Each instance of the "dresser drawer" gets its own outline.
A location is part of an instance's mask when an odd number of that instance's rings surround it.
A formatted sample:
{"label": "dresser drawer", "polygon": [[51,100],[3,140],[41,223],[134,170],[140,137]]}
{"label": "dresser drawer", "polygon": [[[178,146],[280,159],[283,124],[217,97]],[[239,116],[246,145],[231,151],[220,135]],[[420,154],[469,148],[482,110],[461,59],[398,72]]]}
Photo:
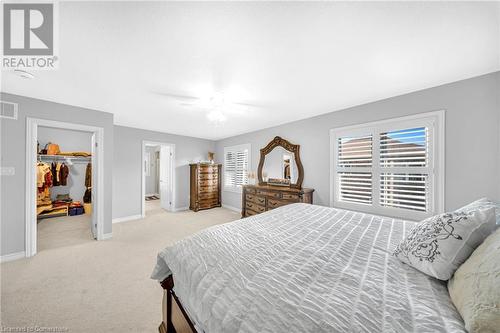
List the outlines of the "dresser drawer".
{"label": "dresser drawer", "polygon": [[283,193],[282,196],[283,199],[292,200],[299,200],[299,198],[300,198],[298,194],[290,193]]}
{"label": "dresser drawer", "polygon": [[218,170],[218,166],[216,165],[202,165],[199,170],[201,172],[217,172]]}
{"label": "dresser drawer", "polygon": [[266,198],[264,197],[259,196],[252,194],[246,194],[246,201],[251,202],[256,204],[265,206]]}
{"label": "dresser drawer", "polygon": [[218,186],[214,185],[208,185],[204,186],[199,186],[199,191],[200,193],[205,192],[218,192]]}
{"label": "dresser drawer", "polygon": [[254,215],[259,214],[259,213],[249,209],[246,209],[245,212],[245,217],[253,216]]}
{"label": "dresser drawer", "polygon": [[200,209],[202,209],[214,207],[218,205],[219,203],[219,202],[218,198],[208,198],[204,199],[200,198],[198,204]]}
{"label": "dresser drawer", "polygon": [[282,206],[289,204],[290,202],[283,201],[271,199],[268,199],[267,204],[268,210]]}
{"label": "dresser drawer", "polygon": [[256,204],[252,202],[248,202],[247,200],[245,207],[245,208],[253,210],[259,213],[265,212],[266,211],[265,206],[263,206]]}
{"label": "dresser drawer", "polygon": [[255,194],[256,192],[257,191],[253,188],[247,188],[246,187],[245,192],[251,194]]}
{"label": "dresser drawer", "polygon": [[217,180],[218,178],[218,174],[216,173],[199,173],[198,179],[201,180]]}
{"label": "dresser drawer", "polygon": [[278,192],[267,191],[263,190],[258,190],[257,189],[256,194],[269,197],[276,198],[280,199],[282,197],[282,193]]}
{"label": "dresser drawer", "polygon": [[200,187],[203,186],[213,186],[218,187],[218,179],[216,178],[214,179],[200,179],[198,180],[198,184]]}
{"label": "dresser drawer", "polygon": [[200,201],[206,199],[218,199],[218,192],[206,192],[204,193],[199,193],[199,199]]}

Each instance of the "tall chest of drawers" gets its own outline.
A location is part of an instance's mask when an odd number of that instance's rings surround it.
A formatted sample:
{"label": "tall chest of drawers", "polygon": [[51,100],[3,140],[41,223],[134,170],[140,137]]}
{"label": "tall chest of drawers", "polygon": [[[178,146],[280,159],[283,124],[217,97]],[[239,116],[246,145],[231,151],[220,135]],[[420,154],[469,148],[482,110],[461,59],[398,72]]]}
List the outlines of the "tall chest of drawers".
{"label": "tall chest of drawers", "polygon": [[190,209],[195,211],[217,207],[221,207],[221,164],[197,163],[199,164],[190,164]]}
{"label": "tall chest of drawers", "polygon": [[258,214],[282,206],[294,203],[313,203],[313,195],[314,189],[305,188],[299,189],[286,187],[263,185],[244,185],[242,193],[242,217],[246,217]]}

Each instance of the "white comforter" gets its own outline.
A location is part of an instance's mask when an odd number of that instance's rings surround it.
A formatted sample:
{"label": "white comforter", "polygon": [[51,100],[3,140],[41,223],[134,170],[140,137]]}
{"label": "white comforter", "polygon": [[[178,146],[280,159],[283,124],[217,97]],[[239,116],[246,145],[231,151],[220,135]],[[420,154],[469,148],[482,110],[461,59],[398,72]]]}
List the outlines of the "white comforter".
{"label": "white comforter", "polygon": [[173,272],[176,294],[200,330],[208,333],[237,332],[458,332],[465,332],[461,318],[450,301],[446,285],[415,270],[391,256],[391,251],[414,223],[349,211],[304,204],[293,204],[248,218],[204,230],[161,251],[152,278],[161,280]]}

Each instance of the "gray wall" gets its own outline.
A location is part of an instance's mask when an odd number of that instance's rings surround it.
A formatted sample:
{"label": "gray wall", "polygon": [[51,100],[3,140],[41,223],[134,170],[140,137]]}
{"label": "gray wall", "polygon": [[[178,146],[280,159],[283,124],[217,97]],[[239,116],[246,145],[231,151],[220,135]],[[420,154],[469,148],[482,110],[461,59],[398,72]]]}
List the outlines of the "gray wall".
{"label": "gray wall", "polygon": [[[91,152],[92,136],[90,132],[75,131],[48,127],[39,127],[38,134],[38,140],[40,144],[40,147],[44,147],[46,143],[50,142],[58,144],[62,152],[80,151]],[[51,189],[51,197],[54,201],[58,194],[64,194],[69,193],[71,198],[75,201],[83,201],[83,196],[86,190],[85,181],[87,162],[83,161],[74,161],[70,163],[65,161],[65,163],[68,167],[70,172],[68,178],[66,186],[53,186]]]}
{"label": "gray wall", "polygon": [[2,167],[15,167],[15,176],[1,176],[1,195],[0,206],[1,224],[0,228],[1,234],[1,255],[25,251],[25,215],[26,133],[26,117],[30,117],[82,124],[104,128],[104,233],[110,233],[112,229],[111,220],[112,195],[113,135],[113,114],[40,100],[6,93],[0,94],[2,100],[19,103],[19,112],[17,120],[2,120],[0,126],[1,130],[0,139],[1,152],[0,163]]}
{"label": "gray wall", "polygon": [[[176,208],[188,207],[189,198],[189,163],[207,159],[207,151],[216,151],[216,160],[222,161],[224,146],[248,143],[252,145],[252,169],[256,171],[260,150],[275,136],[279,135],[301,145],[301,156],[305,171],[304,186],[316,188],[314,200],[316,204],[329,205],[329,130],[336,127],[351,125],[441,109],[446,109],[446,209],[453,209],[482,196],[487,196],[500,201],[500,71],[491,74],[351,108],[316,117],[213,142],[206,140],[118,126],[113,126],[113,114],[9,94],[1,92],[1,99],[19,104],[19,120],[0,120],[1,167],[15,167],[15,176],[1,176],[0,206],[1,226],[1,255],[24,251],[24,242],[26,117],[31,117],[77,123],[104,128],[104,172],[105,218],[104,233],[111,233],[111,219],[141,214],[141,148],[143,139],[176,144]],[[239,194],[223,191],[223,204],[240,207],[241,199]]]}
{"label": "gray wall", "polygon": [[[486,196],[500,201],[500,184],[499,134],[500,108],[499,104],[500,84],[500,72],[490,74],[391,98],[291,123],[225,139],[216,142],[216,154],[218,161],[222,163],[223,151],[225,146],[250,143],[252,151],[251,169],[256,172],[259,158],[259,149],[265,146],[273,137],[278,135],[295,143],[301,145],[301,159],[304,165],[305,175],[303,186],[315,188],[314,203],[327,206],[330,200],[329,179],[330,158],[329,145],[329,130],[336,127],[346,126],[442,109],[446,109],[446,143],[445,208],[449,210],[465,204],[477,198]],[[241,208],[240,194],[223,191],[223,204]]]}
{"label": "gray wall", "polygon": [[145,176],[145,195],[152,194],[159,194],[159,187],[158,189],[159,181],[159,176],[157,172],[157,165],[160,161],[157,161],[156,153],[160,146],[146,146],[146,152],[149,153],[149,161],[147,161],[150,165],[150,175]]}
{"label": "gray wall", "polygon": [[175,184],[176,188],[175,199],[177,209],[189,206],[189,163],[197,162],[201,160],[206,160],[208,151],[213,151],[215,145],[213,141],[132,128],[119,126],[115,126],[114,133],[114,139],[115,143],[113,169],[113,218],[118,218],[141,214],[142,149],[142,141],[149,141],[169,143],[175,144],[176,159],[175,164]]}

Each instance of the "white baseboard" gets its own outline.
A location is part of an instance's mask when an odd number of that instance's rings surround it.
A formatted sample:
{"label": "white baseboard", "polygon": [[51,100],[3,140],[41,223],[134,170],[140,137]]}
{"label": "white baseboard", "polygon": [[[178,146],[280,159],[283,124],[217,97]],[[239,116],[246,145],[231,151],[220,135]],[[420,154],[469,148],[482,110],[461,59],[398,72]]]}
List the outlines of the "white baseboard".
{"label": "white baseboard", "polygon": [[239,208],[232,206],[224,204],[222,204],[222,207],[236,212],[241,212],[241,208]]}
{"label": "white baseboard", "polygon": [[20,259],[25,258],[25,251],[20,251],[22,252],[10,253],[12,254],[3,255],[0,257],[0,261],[1,263],[8,262]]}
{"label": "white baseboard", "polygon": [[104,233],[101,240],[107,240],[112,238],[112,233],[106,233],[105,235]]}
{"label": "white baseboard", "polygon": [[136,220],[143,218],[144,217],[140,214],[136,215],[127,216],[113,219],[112,218],[112,223],[120,223],[129,221]]}
{"label": "white baseboard", "polygon": [[190,208],[188,207],[177,207],[179,208],[175,208],[171,211],[175,212],[186,211]]}
{"label": "white baseboard", "polygon": [[148,196],[159,196],[159,194],[157,193],[150,193],[152,194],[148,194],[144,195],[147,197]]}

